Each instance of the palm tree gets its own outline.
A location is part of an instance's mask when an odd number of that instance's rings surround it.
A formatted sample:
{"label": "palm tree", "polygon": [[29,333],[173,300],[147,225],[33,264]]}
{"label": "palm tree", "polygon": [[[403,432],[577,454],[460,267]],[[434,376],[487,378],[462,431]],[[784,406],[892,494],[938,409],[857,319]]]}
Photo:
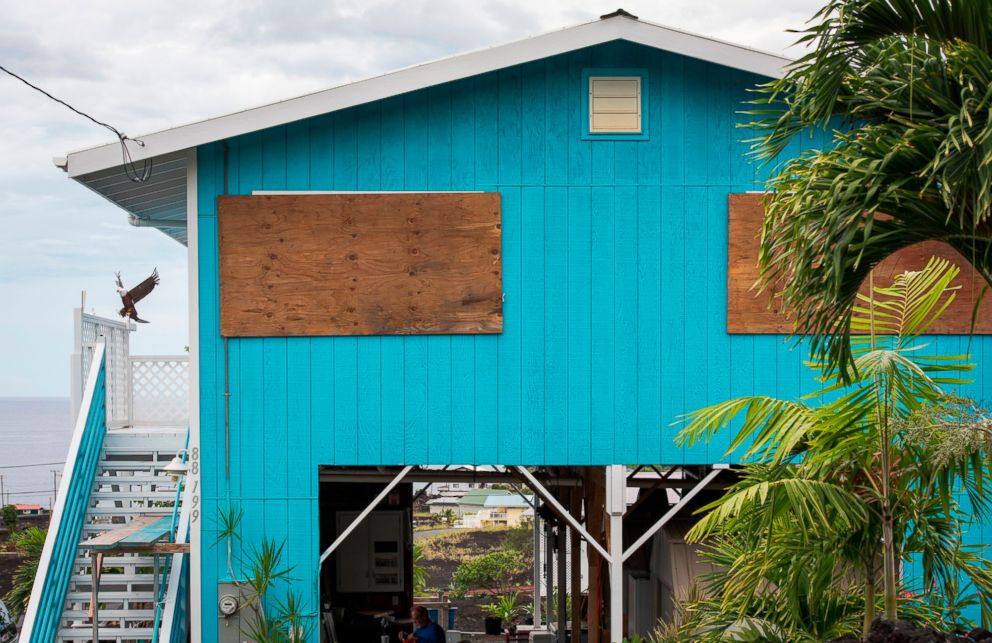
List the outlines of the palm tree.
{"label": "palm tree", "polygon": [[15,616],[23,613],[27,606],[44,546],[47,530],[35,527],[12,534],[11,539],[18,551],[24,555],[14,574],[12,587],[4,598],[8,606],[13,612]]}
{"label": "palm tree", "polygon": [[760,250],[761,282],[766,289],[780,291],[786,308],[794,314],[797,329],[814,337],[813,347],[844,371],[852,365],[846,333],[858,290],[873,267],[897,250],[922,241],[936,240],[954,247],[992,284],[992,96],[992,3],[987,0],[829,0],[798,40],[812,50],[789,67],[784,77],[762,86],[752,113],[758,115],[755,155],[766,160],[774,159],[791,140],[815,127],[835,130],[831,149],[811,150],[783,164],[772,178]]}
{"label": "palm tree", "polygon": [[822,390],[797,402],[757,396],[735,399],[691,413],[677,439],[682,444],[696,443],[733,424],[739,427],[730,447],[746,465],[743,476],[694,528],[692,538],[716,537],[720,546],[740,549],[712,589],[742,617],[766,601],[777,610],[793,608],[787,627],[800,627],[814,610],[851,610],[851,579],[861,579],[860,608],[865,633],[874,618],[878,569],[881,561],[884,611],[887,618],[898,617],[898,562],[919,554],[925,567],[922,592],[944,611],[960,598],[959,578],[963,575],[977,587],[984,614],[992,614],[992,577],[974,553],[962,546],[961,529],[973,516],[956,504],[955,493],[966,492],[975,516],[990,515],[992,503],[983,492],[990,475],[984,464],[992,445],[984,412],[968,401],[949,395],[942,387],[963,383],[954,373],[971,369],[964,356],[928,355],[921,337],[956,296],[950,285],[959,270],[944,260],[932,259],[924,270],[898,275],[891,286],[874,288],[870,296],[860,295],[849,322],[855,378],[850,384],[825,362],[813,362],[826,384]]}

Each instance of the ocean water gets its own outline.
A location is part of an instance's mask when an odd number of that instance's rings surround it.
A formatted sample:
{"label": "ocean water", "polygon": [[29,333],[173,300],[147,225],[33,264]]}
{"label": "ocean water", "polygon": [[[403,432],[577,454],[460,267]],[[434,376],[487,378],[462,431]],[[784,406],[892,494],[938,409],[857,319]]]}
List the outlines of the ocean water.
{"label": "ocean water", "polygon": [[22,503],[39,504],[50,508],[53,498],[53,468],[60,476],[72,433],[72,422],[69,398],[0,398],[0,474],[3,478],[4,503]]}

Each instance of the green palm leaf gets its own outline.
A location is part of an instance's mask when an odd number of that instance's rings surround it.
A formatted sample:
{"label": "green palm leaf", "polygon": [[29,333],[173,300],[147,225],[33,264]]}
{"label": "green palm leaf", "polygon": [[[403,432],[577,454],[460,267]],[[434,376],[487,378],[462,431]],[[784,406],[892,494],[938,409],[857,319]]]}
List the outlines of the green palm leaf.
{"label": "green palm leaf", "polygon": [[[810,51],[791,66],[785,76],[764,86],[753,103],[756,157],[774,162],[790,141],[814,128],[831,130],[834,141],[828,150],[811,150],[780,165],[769,182],[771,193],[764,222],[760,254],[761,282],[766,289],[782,289],[782,302],[794,315],[799,330],[812,336],[815,350],[846,373],[852,366],[849,322],[862,301],[857,292],[873,267],[896,251],[927,239],[943,242],[960,252],[988,282],[992,279],[992,121],[989,108],[992,103],[992,3],[983,0],[830,0],[799,38]],[[900,319],[897,315],[877,319],[879,329]],[[922,324],[909,334],[926,330]]]}

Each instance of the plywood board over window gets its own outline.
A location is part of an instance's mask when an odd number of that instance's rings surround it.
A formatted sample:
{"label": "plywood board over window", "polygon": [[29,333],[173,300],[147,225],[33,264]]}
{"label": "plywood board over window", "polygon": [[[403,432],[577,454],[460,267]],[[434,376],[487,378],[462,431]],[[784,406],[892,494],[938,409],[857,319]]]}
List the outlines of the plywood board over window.
{"label": "plywood board over window", "polygon": [[218,197],[221,327],[223,336],[294,336],[500,333],[502,329],[500,198],[498,193],[355,193],[346,194],[295,194]]}
{"label": "plywood board over window", "polygon": [[[793,321],[782,312],[782,303],[765,292],[760,293],[753,287],[758,277],[757,263],[760,231],[764,214],[763,195],[758,193],[729,194],[727,330],[732,334],[790,334],[793,330]],[[967,334],[972,332],[972,316],[975,302],[980,297],[986,282],[959,253],[945,244],[937,242],[924,242],[906,248],[883,261],[873,271],[876,285],[889,285],[896,275],[909,270],[920,270],[934,256],[946,258],[962,269],[953,285],[959,287],[955,300],[931,329],[931,334]],[[973,330],[977,334],[992,334],[992,298],[984,298]],[[867,292],[867,283],[862,286],[862,292]]]}

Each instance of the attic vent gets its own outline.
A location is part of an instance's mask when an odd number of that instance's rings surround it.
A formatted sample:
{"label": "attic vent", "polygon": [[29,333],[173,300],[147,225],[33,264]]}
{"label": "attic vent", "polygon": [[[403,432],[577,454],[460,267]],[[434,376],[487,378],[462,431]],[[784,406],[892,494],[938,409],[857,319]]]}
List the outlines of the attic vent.
{"label": "attic vent", "polygon": [[642,123],[641,76],[589,76],[589,134],[613,133],[628,134],[637,134],[642,132]]}

